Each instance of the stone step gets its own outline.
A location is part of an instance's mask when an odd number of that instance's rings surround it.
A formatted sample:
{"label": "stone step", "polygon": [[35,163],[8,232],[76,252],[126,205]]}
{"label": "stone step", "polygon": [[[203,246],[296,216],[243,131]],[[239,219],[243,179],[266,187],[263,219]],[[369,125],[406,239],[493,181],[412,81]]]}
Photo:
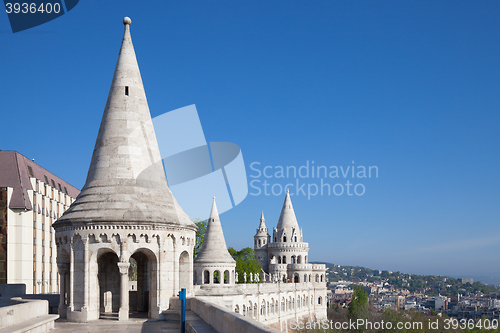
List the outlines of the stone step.
{"label": "stone step", "polygon": [[166,321],[175,321],[180,322],[180,312],[176,310],[167,310],[162,312],[161,319],[165,320]]}

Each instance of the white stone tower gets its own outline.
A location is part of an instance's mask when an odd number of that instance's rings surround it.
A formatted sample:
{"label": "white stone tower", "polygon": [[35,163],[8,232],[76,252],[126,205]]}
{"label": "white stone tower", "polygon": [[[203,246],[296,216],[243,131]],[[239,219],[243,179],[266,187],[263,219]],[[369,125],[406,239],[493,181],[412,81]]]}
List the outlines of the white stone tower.
{"label": "white stone tower", "polygon": [[[159,150],[130,33],[131,19],[123,18],[125,30],[113,78],[85,184],[80,194],[65,214],[53,224],[56,239],[61,295],[59,314],[72,321],[84,322],[97,319],[104,313],[118,313],[119,320],[127,320],[129,310],[148,311],[149,318],[159,318],[160,313],[169,308],[170,297],[174,297],[181,288],[187,288],[188,295],[192,295],[192,259],[196,227],[178,204],[167,185]],[[134,298],[129,300],[129,267],[132,258],[137,264],[137,290]]]}
{"label": "white stone tower", "polygon": [[[271,281],[276,281],[296,283],[303,282],[311,282],[313,272],[317,267],[308,263],[308,256],[309,248],[308,243],[303,242],[302,230],[299,226],[296,217],[291,200],[288,189],[286,195],[277,226],[273,231],[273,235],[271,241],[266,244],[268,263],[267,265],[262,265],[265,272],[271,275]],[[324,275],[324,266],[318,266],[318,277]],[[259,260],[260,251],[256,252],[256,259]],[[257,234],[263,235],[259,227]]]}
{"label": "white stone tower", "polygon": [[270,236],[268,233],[268,229],[265,224],[265,219],[262,211],[260,220],[260,224],[258,228],[254,237],[254,245],[255,257],[256,259],[262,267],[265,272],[268,272],[269,266],[269,260],[267,248],[270,241]]}
{"label": "white stone tower", "polygon": [[212,287],[224,285],[234,285],[235,281],[235,271],[236,263],[230,254],[227,249],[225,240],[214,196],[212,206],[202,247],[194,262],[195,280],[195,284],[205,287]]}

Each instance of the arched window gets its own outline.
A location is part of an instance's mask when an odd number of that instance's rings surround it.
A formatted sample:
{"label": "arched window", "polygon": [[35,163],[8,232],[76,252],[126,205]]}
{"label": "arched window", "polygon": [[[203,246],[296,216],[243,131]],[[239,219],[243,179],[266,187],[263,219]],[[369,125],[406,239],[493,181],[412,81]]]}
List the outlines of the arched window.
{"label": "arched window", "polygon": [[258,243],[258,245],[261,246],[261,240],[259,238]]}
{"label": "arched window", "polygon": [[209,284],[210,282],[210,274],[208,270],[205,270],[203,273],[204,279],[203,283],[205,284]]}
{"label": "arched window", "polygon": [[266,243],[266,240],[263,240],[263,245],[267,244]]}
{"label": "arched window", "polygon": [[318,300],[318,304],[321,305],[322,303],[322,297],[319,297]]}
{"label": "arched window", "polygon": [[285,264],[286,264],[286,256],[283,256],[282,259],[282,263]]}
{"label": "arched window", "polygon": [[281,264],[281,256],[278,256],[278,264]]}
{"label": "arched window", "polygon": [[323,282],[323,275],[320,275],[320,282]]}
{"label": "arched window", "polygon": [[283,237],[283,242],[286,242],[287,241],[286,236],[285,234]]}
{"label": "arched window", "polygon": [[295,235],[294,239],[294,242],[297,242],[297,237]]}
{"label": "arched window", "polygon": [[302,260],[301,255],[300,255],[298,256],[297,257],[297,263],[300,264],[301,262],[301,258]]}
{"label": "arched window", "polygon": [[237,304],[235,307],[235,313],[239,313],[239,307]]}
{"label": "arched window", "polygon": [[315,276],[315,282],[319,282],[319,277],[317,273]]}

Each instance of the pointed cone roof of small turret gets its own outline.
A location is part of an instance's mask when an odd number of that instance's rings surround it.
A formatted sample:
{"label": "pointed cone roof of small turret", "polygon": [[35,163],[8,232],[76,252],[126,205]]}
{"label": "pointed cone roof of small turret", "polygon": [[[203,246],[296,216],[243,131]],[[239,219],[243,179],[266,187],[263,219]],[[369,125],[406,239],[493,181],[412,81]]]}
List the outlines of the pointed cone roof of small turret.
{"label": "pointed cone roof of small turret", "polygon": [[288,188],[287,191],[285,199],[279,219],[277,227],[277,230],[281,230],[287,228],[295,228],[298,230],[299,228],[291,200],[289,193],[289,192]]}
{"label": "pointed cone roof of small turret", "polygon": [[263,212],[263,210],[261,214],[259,229],[260,228],[266,228],[264,215]]}
{"label": "pointed cone roof of small turret", "polygon": [[123,19],[125,30],[108,97],[97,138],[85,185],[74,203],[54,225],[88,222],[94,223],[105,222],[144,224],[153,223],[186,226],[195,229],[196,227],[179,205],[168,187],[162,164],[161,157],[148,106],[145,92],[130,33],[131,20],[127,17]]}
{"label": "pointed cone roof of small turret", "polygon": [[260,221],[259,227],[257,228],[257,232],[255,236],[266,236],[268,235],[267,230],[266,223],[265,225],[265,220],[264,215],[262,210]]}
{"label": "pointed cone roof of small turret", "polygon": [[207,223],[207,227],[202,247],[195,260],[196,263],[235,263],[235,261],[227,250],[227,248],[220,220],[214,196],[210,216]]}

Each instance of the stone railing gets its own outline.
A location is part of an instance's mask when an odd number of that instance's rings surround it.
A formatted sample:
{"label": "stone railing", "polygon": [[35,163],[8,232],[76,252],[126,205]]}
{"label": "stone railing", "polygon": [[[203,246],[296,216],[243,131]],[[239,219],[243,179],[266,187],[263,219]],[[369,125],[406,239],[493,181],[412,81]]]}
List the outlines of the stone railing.
{"label": "stone railing", "polygon": [[54,321],[60,316],[56,315],[48,315],[48,300],[26,300],[19,298],[12,298],[9,303],[9,306],[0,307],[0,333],[7,332],[46,332],[54,327]]}
{"label": "stone railing", "polygon": [[204,321],[220,333],[232,333],[236,332],[247,333],[263,333],[267,332],[272,333],[279,333],[280,331],[272,328],[242,315],[235,313],[230,310],[209,302],[201,300],[193,297],[190,301],[191,311],[200,317]]}

